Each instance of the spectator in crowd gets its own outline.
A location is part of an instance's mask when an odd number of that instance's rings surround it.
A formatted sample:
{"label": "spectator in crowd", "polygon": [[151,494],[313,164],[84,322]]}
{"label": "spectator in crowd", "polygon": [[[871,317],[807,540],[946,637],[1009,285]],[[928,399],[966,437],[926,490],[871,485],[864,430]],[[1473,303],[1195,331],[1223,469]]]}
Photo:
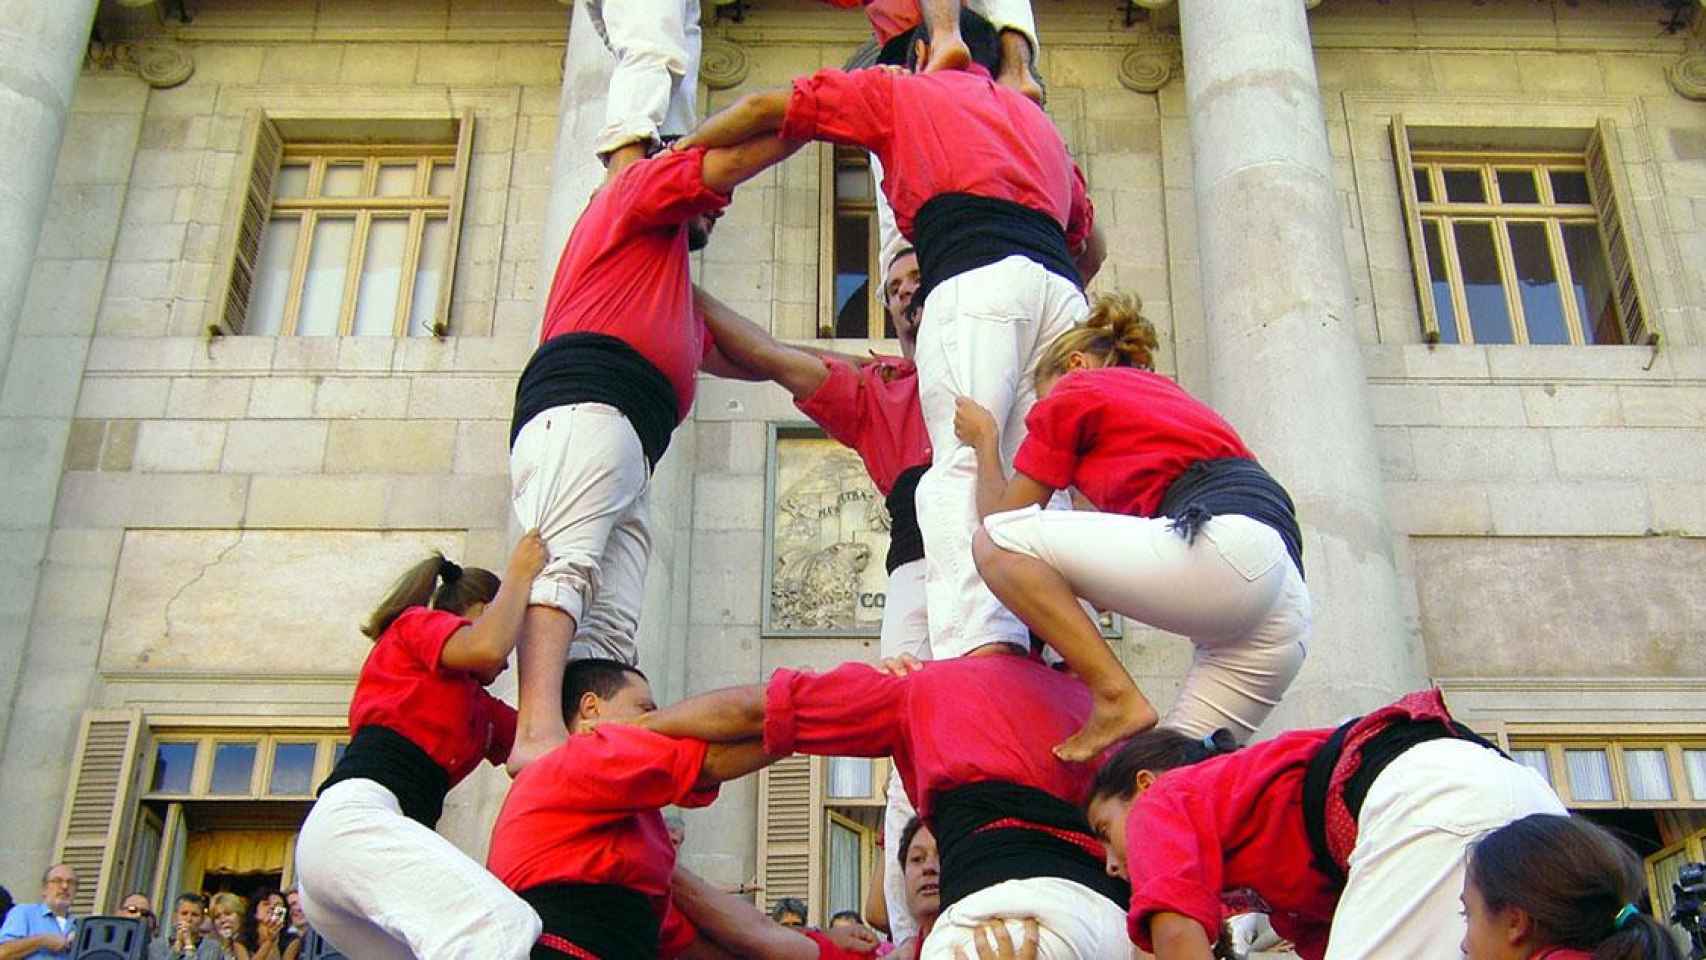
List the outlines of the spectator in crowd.
{"label": "spectator in crowd", "polygon": [[289,913],[285,894],[275,889],[262,890],[257,899],[251,917],[251,922],[242,939],[253,960],[281,960],[296,938],[286,928]]}
{"label": "spectator in crowd", "polygon": [[75,920],[71,915],[71,906],[78,887],[78,876],[68,864],[55,864],[44,873],[41,902],[33,904],[19,904],[13,907],[0,927],[0,960],[49,960],[69,954],[75,935]]}
{"label": "spectator in crowd", "polygon": [[674,848],[679,852],[685,840],[685,821],[681,814],[673,812],[664,815],[664,819],[670,840]]}
{"label": "spectator in crowd", "polygon": [[246,900],[240,896],[227,892],[220,892],[212,898],[209,911],[213,923],[221,960],[252,960],[250,953],[240,940],[248,907]]}
{"label": "spectator in crowd", "polygon": [[310,930],[310,925],[302,906],[298,886],[293,884],[291,888],[285,895],[288,912],[286,933],[292,938],[284,949],[282,960],[297,960],[304,946],[305,940]]}
{"label": "spectator in crowd", "polygon": [[[940,891],[940,865],[935,837],[923,821],[914,816],[902,830],[895,858],[903,871],[905,902],[908,911],[917,921],[921,929],[930,930],[941,910]],[[912,960],[918,956],[921,937],[915,935],[898,944],[893,956],[900,960]],[[982,957],[981,936],[977,942]]]}
{"label": "spectator in crowd", "polygon": [[784,897],[777,902],[771,912],[771,919],[784,926],[799,928],[805,927],[809,909],[801,899],[790,897]]}
{"label": "spectator in crowd", "polygon": [[0,924],[4,921],[9,914],[15,902],[9,891],[4,886],[0,886]]}
{"label": "spectator in crowd", "polygon": [[202,924],[205,917],[206,901],[202,894],[195,892],[183,892],[176,898],[168,929],[164,930],[151,942],[148,952],[148,960],[217,960],[222,955],[215,939],[202,935]]}
{"label": "spectator in crowd", "polygon": [[145,924],[147,939],[152,941],[158,933],[159,925],[150,900],[147,895],[139,892],[133,892],[122,899],[119,912],[122,916],[141,920]]}
{"label": "spectator in crowd", "polygon": [[846,927],[864,926],[864,922],[857,910],[843,910],[833,914],[828,923],[828,929],[836,929]]}

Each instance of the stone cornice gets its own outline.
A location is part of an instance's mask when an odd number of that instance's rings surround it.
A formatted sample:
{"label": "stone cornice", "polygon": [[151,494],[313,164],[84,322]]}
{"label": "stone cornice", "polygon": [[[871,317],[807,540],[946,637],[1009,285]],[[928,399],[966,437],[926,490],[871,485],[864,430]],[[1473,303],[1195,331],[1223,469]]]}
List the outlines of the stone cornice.
{"label": "stone cornice", "polygon": [[135,42],[125,41],[110,43],[91,41],[88,47],[85,64],[87,68],[108,71],[121,71],[134,74],[155,89],[171,88],[184,83],[193,75],[195,67],[194,60],[185,46],[170,41],[145,40]]}

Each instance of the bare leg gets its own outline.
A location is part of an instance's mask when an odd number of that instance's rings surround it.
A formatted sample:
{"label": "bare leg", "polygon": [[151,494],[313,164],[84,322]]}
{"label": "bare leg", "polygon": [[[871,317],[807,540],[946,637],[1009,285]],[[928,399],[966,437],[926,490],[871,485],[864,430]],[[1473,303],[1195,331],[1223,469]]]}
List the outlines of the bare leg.
{"label": "bare leg", "polygon": [[517,653],[518,672],[518,722],[515,743],[506,763],[506,769],[512,777],[535,759],[562,744],[567,739],[567,729],[562,716],[562,683],[576,626],[574,618],[558,608],[532,604],[527,609]]}
{"label": "bare leg", "polygon": [[959,25],[961,0],[919,0],[921,14],[929,32],[929,57],[921,72],[934,72],[940,70],[963,69],[971,64],[970,51],[960,32]]}
{"label": "bare leg", "polygon": [[1043,90],[1034,77],[1031,67],[1032,52],[1029,41],[1024,34],[1016,30],[1002,30],[1000,37],[1002,49],[1001,69],[997,81],[1041,105],[1043,101]]}
{"label": "bare leg", "polygon": [[1067,580],[1050,565],[1038,559],[1001,549],[981,527],[973,538],[973,555],[982,578],[997,598],[1061,655],[1067,666],[1087,684],[1093,696],[1093,712],[1082,730],[1053,749],[1057,757],[1070,762],[1089,762],[1118,741],[1153,727],[1160,717],[1150,702],[1142,695],[1092,621],[1083,610]]}

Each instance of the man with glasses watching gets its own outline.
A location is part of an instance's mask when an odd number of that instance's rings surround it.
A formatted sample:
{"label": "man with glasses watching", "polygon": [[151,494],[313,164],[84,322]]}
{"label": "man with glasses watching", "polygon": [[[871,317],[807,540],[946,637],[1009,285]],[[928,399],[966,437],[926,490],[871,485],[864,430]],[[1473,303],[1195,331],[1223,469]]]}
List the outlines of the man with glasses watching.
{"label": "man with glasses watching", "polygon": [[144,921],[147,938],[151,941],[158,933],[158,919],[153,911],[151,902],[145,893],[135,892],[126,896],[121,902],[119,913],[123,916]]}
{"label": "man with glasses watching", "polygon": [[75,939],[76,922],[69,912],[78,887],[78,878],[73,868],[64,863],[52,865],[44,874],[41,902],[33,904],[20,904],[14,907],[0,926],[0,960],[51,960],[69,955]]}

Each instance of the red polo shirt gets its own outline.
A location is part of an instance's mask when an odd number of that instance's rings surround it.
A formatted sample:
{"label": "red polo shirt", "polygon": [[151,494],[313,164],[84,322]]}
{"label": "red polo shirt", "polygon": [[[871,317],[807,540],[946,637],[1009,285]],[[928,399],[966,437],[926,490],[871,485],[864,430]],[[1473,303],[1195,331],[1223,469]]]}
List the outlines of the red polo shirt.
{"label": "red polo shirt", "polygon": [[812,929],[800,931],[817,946],[819,960],[868,960],[875,954],[872,952],[863,952],[845,949],[838,946],[823,932],[819,930]]}
{"label": "red polo shirt", "polygon": [[932,450],[921,412],[916,366],[910,360],[886,357],[859,367],[838,358],[824,357],[828,376],[815,392],[795,405],[836,440],[858,453],[878,491],[887,496],[901,471],[931,462]]}
{"label": "red polo shirt", "polygon": [[573,229],[559,262],[546,303],[541,342],[575,331],[616,336],[640,353],[667,377],[676,391],[680,416],[686,418],[693,401],[697,369],[713,343],[702,317],[694,307],[687,244],[687,223],[700,214],[724,208],[731,198],[706,186],[702,178],[703,148],[666,153],[631,164],[595,193]]}
{"label": "red polo shirt", "polygon": [[[903,677],[891,676],[863,663],[850,663],[824,674],[780,669],[767,685],[764,730],[765,749],[772,754],[801,753],[834,756],[890,756],[919,815],[928,819],[939,791],[980,781],[999,780],[1040,790],[1076,805],[1084,801],[1096,766],[1061,762],[1050,749],[1077,731],[1090,714],[1091,697],[1080,680],[1023,656],[994,654],[934,661]],[[999,704],[999,709],[971,709],[969,695],[979,704]]]}
{"label": "red polo shirt", "polygon": [[825,0],[828,4],[844,9],[851,9],[862,5],[879,44],[885,44],[894,37],[911,29],[921,22],[918,0]]}
{"label": "red polo shirt", "polygon": [[367,725],[382,725],[410,739],[448,772],[452,786],[464,779],[484,758],[497,765],[505,761],[513,745],[516,729],[516,710],[489,694],[471,673],[441,667],[441,652],[452,634],[471,623],[459,615],[415,606],[404,611],[378,638],[364,664],[348,711],[351,734]]}
{"label": "red polo shirt", "polygon": [[1308,762],[1334,730],[1295,731],[1208,761],[1166,772],[1133,803],[1126,821],[1127,867],[1133,891],[1127,928],[1134,944],[1153,952],[1147,921],[1158,912],[1173,912],[1198,921],[1212,941],[1224,917],[1223,892],[1249,888],[1266,901],[1274,930],[1296,944],[1296,952],[1306,960],[1322,958],[1340,890],[1315,868],[1303,812],[1303,784]]}
{"label": "red polo shirt", "polygon": [[975,65],[967,69],[903,75],[879,68],[847,72],[830,68],[795,80],[780,136],[792,140],[815,139],[862,147],[878,156],[885,172],[882,189],[892,204],[899,232],[912,239],[914,215],[925,202],[943,193],[961,193],[1013,202],[1050,216],[1064,229],[1069,251],[1080,251],[1089,235],[1094,217],[1083,177],[1050,119],[1036,104],[1015,91],[994,82],[987,70]]}
{"label": "red polo shirt", "polygon": [[1074,371],[1059,379],[1048,396],[1036,403],[1026,418],[1028,434],[1015,456],[1014,469],[1053,489],[1075,487],[1101,512],[1153,517],[1171,483],[1191,465],[1202,460],[1225,458],[1256,459],[1228,423],[1165,376],[1131,367]]}

